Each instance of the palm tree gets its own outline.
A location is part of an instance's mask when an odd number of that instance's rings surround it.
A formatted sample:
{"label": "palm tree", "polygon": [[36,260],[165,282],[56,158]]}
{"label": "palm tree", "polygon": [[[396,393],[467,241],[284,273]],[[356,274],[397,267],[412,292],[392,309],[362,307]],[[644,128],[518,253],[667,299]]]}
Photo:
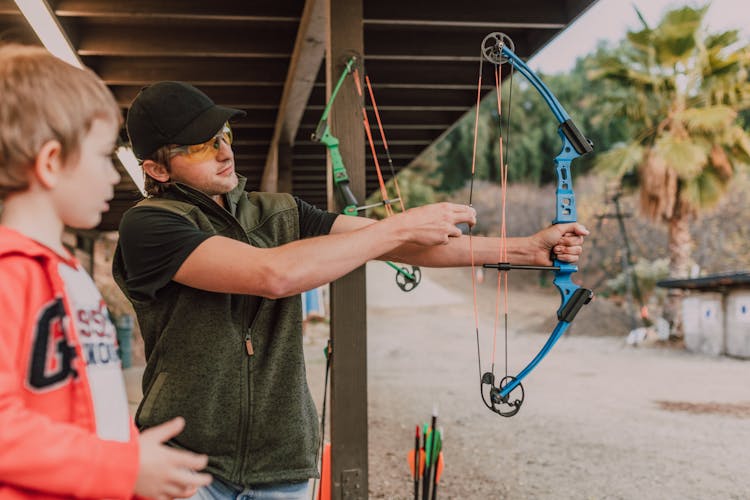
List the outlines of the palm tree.
{"label": "palm tree", "polygon": [[[628,116],[631,128],[628,141],[599,156],[596,168],[615,174],[621,181],[627,176],[639,190],[642,213],[667,225],[670,277],[688,277],[691,264],[692,241],[689,224],[703,210],[717,204],[737,171],[750,165],[750,138],[738,119],[738,111],[750,108],[750,85],[747,68],[750,58],[750,45],[740,45],[737,31],[709,34],[702,28],[707,6],[702,8],[685,7],[667,12],[656,28],[650,28],[638,11],[643,29],[629,32],[621,47],[610,55],[599,57],[589,76],[609,83],[600,103],[603,116]],[[680,320],[681,291],[671,290],[665,314],[676,336],[682,336]]]}

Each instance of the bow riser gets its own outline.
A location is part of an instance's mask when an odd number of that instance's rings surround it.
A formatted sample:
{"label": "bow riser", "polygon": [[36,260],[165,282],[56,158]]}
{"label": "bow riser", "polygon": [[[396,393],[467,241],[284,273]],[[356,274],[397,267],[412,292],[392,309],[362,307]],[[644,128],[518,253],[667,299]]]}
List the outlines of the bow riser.
{"label": "bow riser", "polygon": [[556,200],[556,214],[552,223],[555,224],[573,222],[577,222],[577,212],[570,168],[572,160],[580,156],[571,148],[570,143],[561,132],[560,135],[563,139],[563,150],[554,160],[557,173],[557,185],[555,194]]}
{"label": "bow riser", "polygon": [[326,126],[323,133],[318,140],[327,147],[330,154],[332,167],[332,176],[334,184],[336,185],[343,201],[344,208],[342,210],[342,214],[353,216],[358,216],[358,202],[351,190],[349,177],[342,157],[339,148],[339,140],[331,134],[329,128]]}

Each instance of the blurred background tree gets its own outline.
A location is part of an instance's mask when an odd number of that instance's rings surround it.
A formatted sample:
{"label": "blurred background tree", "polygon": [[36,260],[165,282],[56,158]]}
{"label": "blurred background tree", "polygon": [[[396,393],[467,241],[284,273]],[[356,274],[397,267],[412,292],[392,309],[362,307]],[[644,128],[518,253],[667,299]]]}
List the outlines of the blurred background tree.
{"label": "blurred background tree", "polygon": [[[596,97],[602,121],[614,117],[628,117],[630,135],[627,140],[597,157],[596,167],[621,179],[628,179],[639,192],[641,213],[666,224],[668,231],[669,275],[676,278],[689,277],[694,243],[690,230],[691,221],[704,209],[715,206],[721,199],[735,175],[750,164],[750,137],[742,127],[739,112],[750,107],[750,85],[747,72],[750,50],[747,44],[740,44],[736,30],[711,35],[703,30],[703,20],[707,7],[699,8],[684,7],[667,13],[656,27],[651,28],[641,16],[642,30],[629,32],[620,50],[612,54],[603,53],[589,61],[589,78],[617,83]],[[682,291],[672,288],[666,313],[676,335],[681,336],[679,317]]]}

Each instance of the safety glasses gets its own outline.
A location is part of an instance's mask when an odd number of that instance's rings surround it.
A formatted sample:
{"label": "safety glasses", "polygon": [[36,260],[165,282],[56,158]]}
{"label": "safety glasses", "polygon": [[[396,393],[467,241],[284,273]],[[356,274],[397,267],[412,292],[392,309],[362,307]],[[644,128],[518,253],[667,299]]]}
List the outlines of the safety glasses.
{"label": "safety glasses", "polygon": [[199,144],[174,146],[169,148],[169,157],[171,158],[180,154],[192,162],[201,162],[215,158],[221,147],[221,141],[224,141],[227,145],[232,145],[233,136],[232,131],[228,123],[225,123],[220,131],[207,141]]}

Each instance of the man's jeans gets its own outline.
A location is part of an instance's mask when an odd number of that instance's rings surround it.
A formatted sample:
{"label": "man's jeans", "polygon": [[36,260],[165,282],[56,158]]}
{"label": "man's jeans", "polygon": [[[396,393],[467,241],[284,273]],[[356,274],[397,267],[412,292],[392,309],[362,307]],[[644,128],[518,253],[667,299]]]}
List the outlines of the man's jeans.
{"label": "man's jeans", "polygon": [[190,500],[309,500],[308,487],[308,481],[297,483],[284,483],[260,485],[244,488],[229,484],[215,478],[213,482],[209,485],[199,489],[196,494],[191,497]]}

